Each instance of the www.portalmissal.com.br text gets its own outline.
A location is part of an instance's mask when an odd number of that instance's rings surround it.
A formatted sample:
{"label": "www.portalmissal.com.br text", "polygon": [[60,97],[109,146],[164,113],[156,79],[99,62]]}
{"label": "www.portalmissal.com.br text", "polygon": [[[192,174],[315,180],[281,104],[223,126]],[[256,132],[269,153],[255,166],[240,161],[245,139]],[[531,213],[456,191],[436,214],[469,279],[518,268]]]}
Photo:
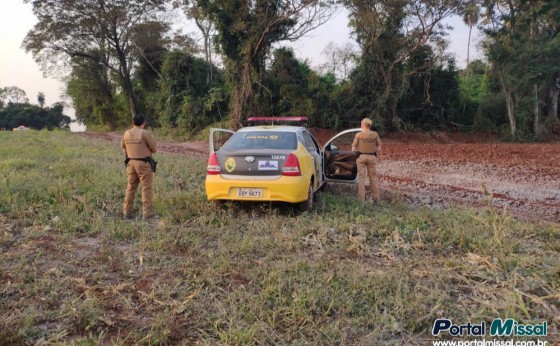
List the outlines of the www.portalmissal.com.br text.
{"label": "www.portalmissal.com.br text", "polygon": [[491,340],[483,339],[481,340],[444,340],[432,341],[432,346],[551,346],[548,341],[542,340],[516,340],[512,339],[506,340],[497,340],[495,339]]}

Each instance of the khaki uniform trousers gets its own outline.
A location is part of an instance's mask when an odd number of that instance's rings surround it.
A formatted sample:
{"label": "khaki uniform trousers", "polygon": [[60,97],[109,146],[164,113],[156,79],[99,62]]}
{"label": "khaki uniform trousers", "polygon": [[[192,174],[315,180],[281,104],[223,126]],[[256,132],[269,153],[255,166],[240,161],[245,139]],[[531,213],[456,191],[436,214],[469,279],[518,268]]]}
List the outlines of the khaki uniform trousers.
{"label": "khaki uniform trousers", "polygon": [[358,197],[360,201],[365,202],[365,186],[366,170],[369,181],[369,185],[372,196],[375,202],[379,201],[379,192],[377,179],[376,172],[376,156],[373,155],[361,154],[357,160],[358,178]]}
{"label": "khaki uniform trousers", "polygon": [[125,216],[130,215],[133,207],[138,184],[142,184],[142,199],[143,217],[149,217],[153,216],[152,190],[153,174],[150,163],[138,160],[130,160],[130,161],[127,167],[128,183],[123,208],[123,212]]}

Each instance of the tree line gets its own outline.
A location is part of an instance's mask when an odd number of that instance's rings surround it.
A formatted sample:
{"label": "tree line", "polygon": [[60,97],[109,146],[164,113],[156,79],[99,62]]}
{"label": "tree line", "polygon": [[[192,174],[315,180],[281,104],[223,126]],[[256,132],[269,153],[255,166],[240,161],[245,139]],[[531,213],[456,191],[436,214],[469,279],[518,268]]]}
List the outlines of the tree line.
{"label": "tree line", "polygon": [[57,128],[67,128],[71,122],[71,118],[63,114],[64,106],[62,103],[56,103],[49,107],[45,107],[45,93],[39,92],[37,96],[37,105],[30,104],[25,91],[17,86],[0,87],[0,130],[11,130],[17,127],[22,126],[40,130],[45,128],[51,130]]}
{"label": "tree line", "polygon": [[[78,120],[88,125],[97,124],[113,129],[128,125],[132,114],[144,113],[152,125],[194,132],[217,122],[227,123],[231,128],[239,128],[247,117],[258,115],[304,115],[309,117],[311,126],[338,128],[353,126],[364,116],[373,118],[378,130],[453,128],[503,132],[515,137],[541,134],[558,129],[558,99],[560,88],[560,42],[558,38],[560,9],[554,1],[497,0],[178,0],[46,0],[36,1],[24,0],[31,3],[38,22],[28,33],[23,44],[45,71],[66,74],[67,93],[72,99]],[[294,42],[326,22],[341,8],[347,9],[353,46],[327,46],[328,61],[322,69],[314,70],[307,61],[298,59],[290,48],[278,46],[284,42]],[[467,61],[467,68],[458,69],[454,57],[445,53],[450,28],[444,25],[446,18],[460,14],[471,31],[476,25],[482,32],[483,60]],[[170,14],[179,11],[196,24],[203,39],[199,41],[174,30],[176,25]]]}

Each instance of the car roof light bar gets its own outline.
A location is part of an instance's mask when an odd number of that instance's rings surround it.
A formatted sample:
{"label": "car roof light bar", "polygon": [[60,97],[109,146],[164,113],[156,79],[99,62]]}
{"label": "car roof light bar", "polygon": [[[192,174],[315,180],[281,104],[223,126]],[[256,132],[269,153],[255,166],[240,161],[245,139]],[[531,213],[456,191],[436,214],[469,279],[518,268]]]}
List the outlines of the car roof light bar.
{"label": "car roof light bar", "polygon": [[290,123],[294,122],[296,123],[300,123],[300,126],[307,126],[308,117],[248,117],[247,121],[249,125],[256,125],[260,124],[269,125],[278,125],[278,123]]}

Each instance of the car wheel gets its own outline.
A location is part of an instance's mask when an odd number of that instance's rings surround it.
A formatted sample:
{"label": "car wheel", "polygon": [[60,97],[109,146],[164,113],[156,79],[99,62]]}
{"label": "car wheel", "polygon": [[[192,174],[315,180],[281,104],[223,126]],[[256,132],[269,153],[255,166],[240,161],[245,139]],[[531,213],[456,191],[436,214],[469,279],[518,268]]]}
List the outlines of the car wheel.
{"label": "car wheel", "polygon": [[313,207],[313,200],[314,196],[313,191],[313,182],[310,182],[308,190],[308,197],[306,201],[299,203],[298,207],[300,211],[305,212],[311,211]]}

